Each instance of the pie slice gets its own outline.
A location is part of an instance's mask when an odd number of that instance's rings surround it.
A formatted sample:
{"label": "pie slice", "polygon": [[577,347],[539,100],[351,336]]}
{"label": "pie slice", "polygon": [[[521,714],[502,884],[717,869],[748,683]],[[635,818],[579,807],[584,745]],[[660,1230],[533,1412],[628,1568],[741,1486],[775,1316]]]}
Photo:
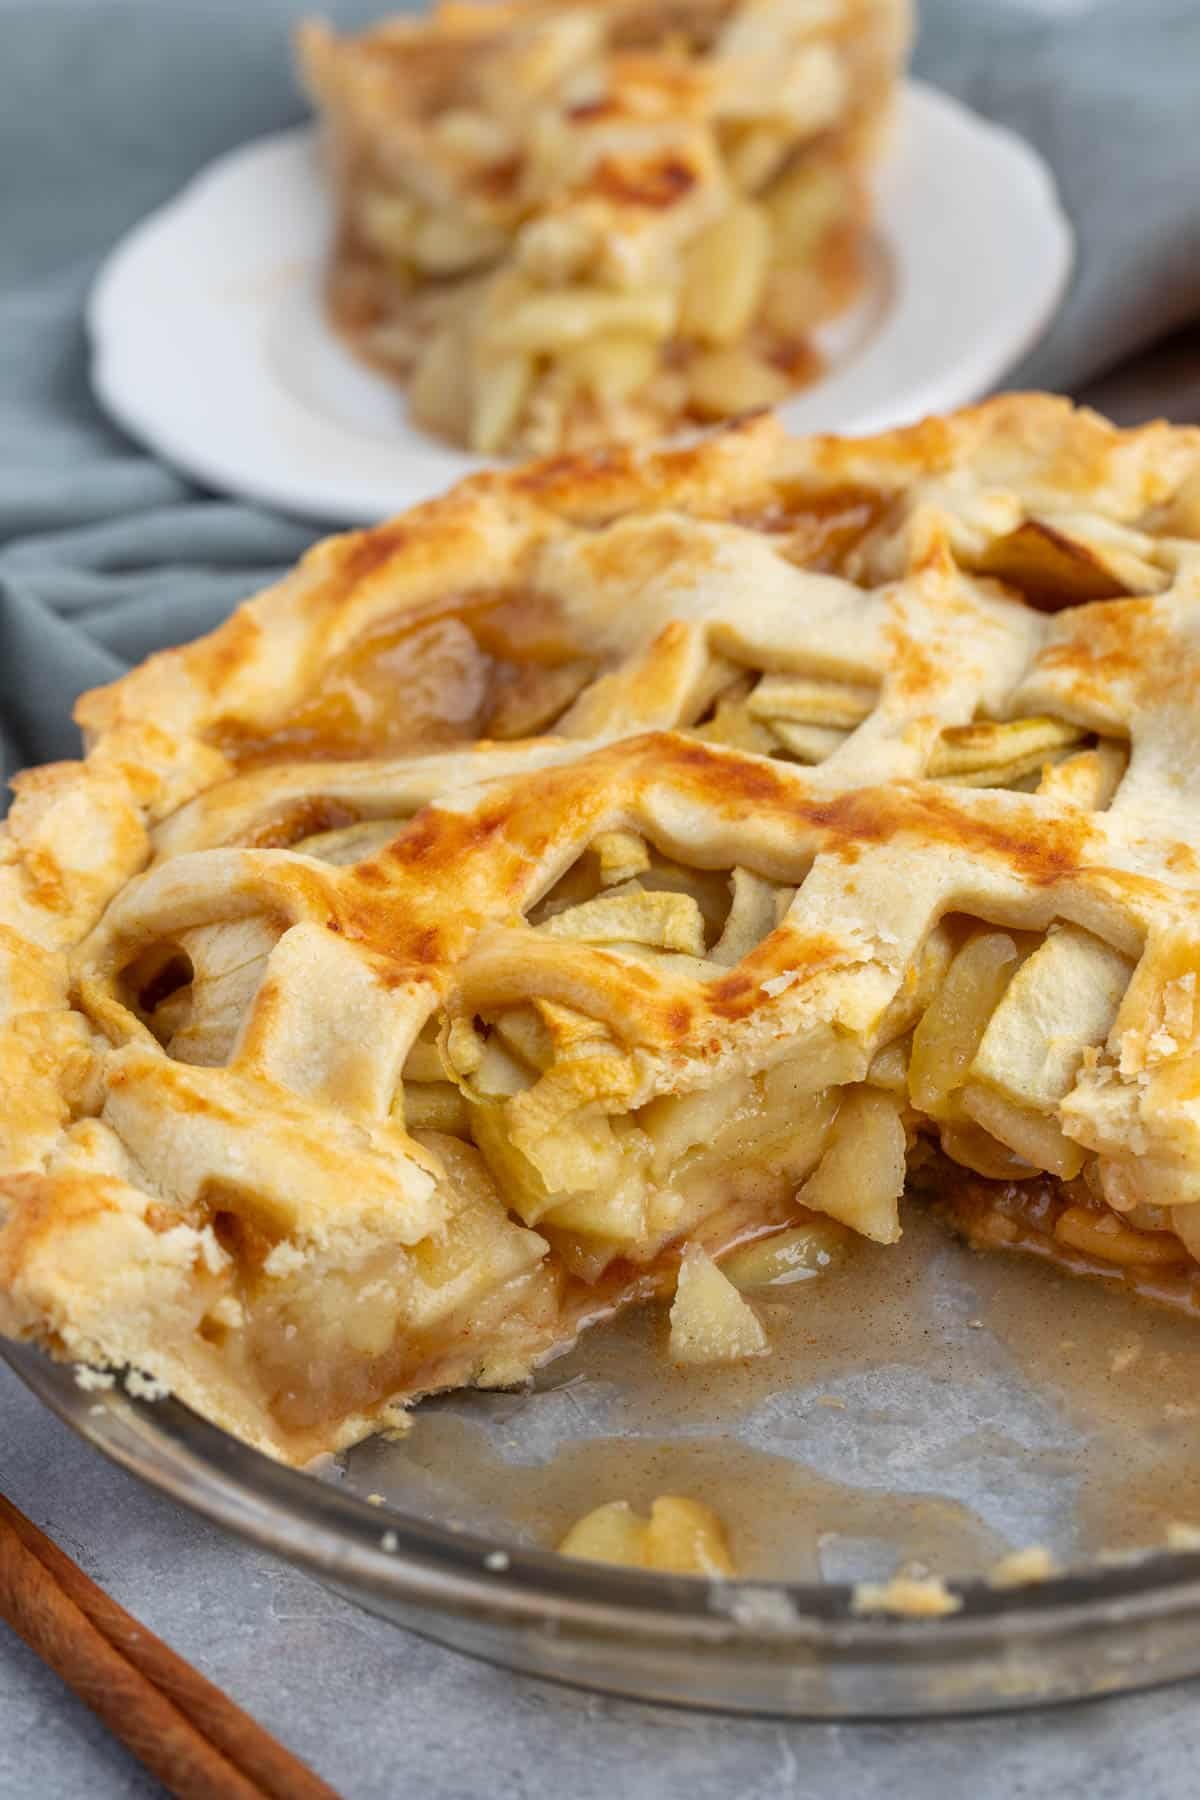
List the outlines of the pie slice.
{"label": "pie slice", "polygon": [[20,776],[1,865],[0,1327],[68,1359],[147,1374],[241,1437],[295,1463],[368,1435],[420,1394],[468,1383],[511,1384],[625,1302],[677,1289],[672,1329],[686,1355],[760,1353],[756,1322],[731,1285],[837,1256],[851,1237],[896,1241],[906,1180],[977,1245],[1027,1249],[1186,1307],[1200,1294],[1200,869],[1194,784],[1200,759],[1200,432],[1155,425],[1126,435],[1060,401],[1023,395],[876,439],[791,441],[763,418],[686,449],[558,461],[478,478],[395,522],[327,541],[209,637],[161,655],[79,703],[88,756]]}
{"label": "pie slice", "polygon": [[655,8],[624,0],[569,6],[561,0],[442,0],[426,18],[398,18],[346,39],[314,23],[299,33],[300,65],[324,125],[338,223],[327,292],[332,322],[358,355],[404,384],[418,424],[480,453],[547,452],[646,439],[683,422],[716,419],[780,401],[820,369],[812,332],[856,297],[865,271],[869,216],[866,183],[910,33],[909,0],[670,0]]}

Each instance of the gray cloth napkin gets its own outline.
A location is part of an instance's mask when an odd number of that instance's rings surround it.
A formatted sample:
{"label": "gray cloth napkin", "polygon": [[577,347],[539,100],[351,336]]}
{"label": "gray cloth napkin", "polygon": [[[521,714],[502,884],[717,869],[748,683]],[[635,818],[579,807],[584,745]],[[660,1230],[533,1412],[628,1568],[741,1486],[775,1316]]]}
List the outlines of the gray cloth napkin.
{"label": "gray cloth napkin", "polygon": [[[77,753],[69,706],[80,690],[111,679],[151,650],[196,635],[291,562],[314,536],[310,527],[197,489],[110,426],[89,397],[80,307],[99,260],[117,238],[216,154],[304,115],[290,75],[288,32],[308,0],[0,0],[0,639],[0,742],[6,775],[24,764]],[[1200,7],[1196,0],[925,0],[916,69],[1034,141],[1054,165],[1080,240],[1075,285],[1055,325],[1018,375],[1022,381],[1069,390],[1200,312],[1200,158],[1195,133]],[[324,0],[323,10],[349,25],[386,11],[386,0]]]}

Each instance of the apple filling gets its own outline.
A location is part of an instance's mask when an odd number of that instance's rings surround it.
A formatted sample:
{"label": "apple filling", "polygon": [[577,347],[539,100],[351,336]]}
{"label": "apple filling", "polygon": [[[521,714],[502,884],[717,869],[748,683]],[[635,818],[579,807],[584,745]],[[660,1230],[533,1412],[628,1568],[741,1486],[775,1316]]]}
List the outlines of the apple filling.
{"label": "apple filling", "polygon": [[1180,1235],[1167,1210],[1144,1205],[1132,1215],[1118,1213],[1104,1202],[1086,1177],[1065,1183],[1049,1176],[1032,1176],[1021,1180],[985,1179],[940,1156],[911,1171],[911,1186],[917,1195],[928,1198],[936,1211],[974,1247],[985,1250],[1011,1250],[1037,1255],[1078,1273],[1120,1281],[1144,1297],[1189,1311],[1200,1311],[1200,1264]]}
{"label": "apple filling", "polygon": [[358,1257],[307,1255],[286,1240],[261,1262],[239,1258],[238,1296],[247,1322],[240,1349],[273,1421],[293,1438],[348,1417],[371,1417],[395,1393],[416,1393],[448,1386],[504,1384],[527,1374],[531,1351],[554,1343],[560,1294],[555,1273],[545,1266],[543,1241],[512,1222],[477,1156],[466,1146],[429,1134],[422,1142],[444,1173],[445,1221],[437,1232],[406,1246],[384,1241]]}
{"label": "apple filling", "polygon": [[[621,827],[598,834],[524,917],[486,927],[444,1003],[426,1007],[411,1036],[378,1152],[417,1154],[435,1193],[425,1226],[397,1235],[394,1222],[319,1243],[289,1229],[286,1194],[266,1206],[251,1177],[214,1183],[190,1202],[197,1223],[211,1227],[230,1268],[197,1328],[233,1383],[258,1395],[269,1441],[297,1457],[387,1418],[393,1401],[441,1388],[520,1381],[591,1322],[634,1298],[675,1292],[671,1351],[682,1361],[741,1359],[769,1348],[740,1290],[810,1275],[834,1265],[854,1236],[895,1243],[907,1180],[975,1244],[1033,1250],[1084,1272],[1115,1274],[1155,1297],[1190,1306],[1200,1282],[1181,1209],[1164,1210],[1129,1172],[1068,1135],[1063,1103],[1112,1030],[1134,970],[1131,958],[1074,924],[1021,932],[951,915],[927,933],[917,960],[864,1042],[824,1021],[720,1066],[644,1048],[587,1007],[586,968],[633,989],[652,971],[714,984],[752,955],[785,921],[798,889],[745,867],[700,869],[676,861],[639,833]],[[195,1104],[205,1072],[234,1058],[281,928],[254,916],[196,927],[130,966],[123,981],[133,1010],[165,1048]],[[385,822],[358,823],[301,840],[307,854],[340,864],[373,848]],[[517,950],[525,974],[521,999],[495,977]],[[579,981],[564,993],[562,947],[578,951]],[[131,1139],[118,1087],[104,1119]],[[168,1167],[146,1172],[169,1190]]]}
{"label": "apple filling", "polygon": [[286,762],[384,757],[489,738],[508,740],[528,737],[544,730],[565,711],[596,672],[595,660],[579,653],[551,596],[504,589],[484,589],[459,596],[453,605],[411,608],[376,620],[327,661],[310,690],[299,695],[266,732],[231,719],[217,723],[210,735],[238,767],[250,770]]}

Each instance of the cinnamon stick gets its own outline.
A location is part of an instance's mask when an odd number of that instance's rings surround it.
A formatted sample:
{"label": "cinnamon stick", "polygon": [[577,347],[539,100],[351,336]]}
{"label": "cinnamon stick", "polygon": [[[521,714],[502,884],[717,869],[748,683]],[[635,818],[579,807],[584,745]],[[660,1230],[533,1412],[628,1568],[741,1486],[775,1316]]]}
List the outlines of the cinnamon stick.
{"label": "cinnamon stick", "polygon": [[281,1746],[230,1699],[127,1613],[9,1501],[0,1496],[0,1614],[179,1800],[338,1800],[336,1792]]}

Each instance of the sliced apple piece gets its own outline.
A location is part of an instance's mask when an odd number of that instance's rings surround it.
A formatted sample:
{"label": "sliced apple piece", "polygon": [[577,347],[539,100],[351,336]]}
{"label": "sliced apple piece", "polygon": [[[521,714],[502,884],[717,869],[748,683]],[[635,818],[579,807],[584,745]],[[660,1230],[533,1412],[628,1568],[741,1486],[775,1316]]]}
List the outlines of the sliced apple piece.
{"label": "sliced apple piece", "polygon": [[877,1243],[896,1243],[901,1235],[898,1206],[905,1180],[906,1138],[898,1101],[893,1096],[869,1087],[852,1088],[842,1100],[828,1146],[818,1166],[797,1195],[802,1205],[838,1220]]}
{"label": "sliced apple piece", "polygon": [[560,1554],[591,1561],[713,1577],[728,1577],[735,1572],[726,1532],[718,1516],[702,1503],[681,1496],[659,1496],[652,1504],[649,1520],[637,1515],[626,1500],[611,1501],[593,1509],[571,1527],[558,1546]]}
{"label": "sliced apple piece", "polygon": [[704,1365],[733,1362],[768,1354],[770,1346],[756,1313],[702,1247],[689,1244],[681,1262],[675,1297],[670,1314],[670,1354],[674,1363]]}

